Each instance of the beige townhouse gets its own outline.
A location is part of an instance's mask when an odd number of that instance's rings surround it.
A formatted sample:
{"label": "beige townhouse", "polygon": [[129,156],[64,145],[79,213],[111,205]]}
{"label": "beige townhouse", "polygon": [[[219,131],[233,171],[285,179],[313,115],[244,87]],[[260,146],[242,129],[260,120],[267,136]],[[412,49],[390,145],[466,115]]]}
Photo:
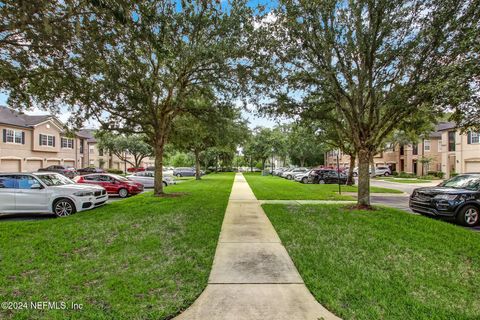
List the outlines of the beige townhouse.
{"label": "beige townhouse", "polygon": [[[425,175],[429,171],[440,171],[444,172],[447,178],[452,173],[480,172],[480,139],[479,133],[473,132],[461,133],[452,122],[441,122],[436,126],[436,130],[427,137],[418,141],[416,144],[403,145],[387,145],[385,150],[374,157],[374,162],[376,166],[381,166],[388,165],[393,171],[411,173],[418,175]],[[336,155],[329,151],[326,155],[326,166],[336,166]],[[348,155],[340,154],[340,167],[349,167],[349,159]]]}
{"label": "beige townhouse", "polygon": [[[83,129],[73,134],[66,131],[63,123],[54,117],[49,115],[32,116],[21,113],[6,107],[0,106],[0,172],[26,172],[33,171],[53,165],[62,165],[80,168],[91,166],[107,169],[112,168],[122,170],[133,166],[121,160],[116,156],[98,149],[94,135],[95,129]],[[141,165],[146,167],[154,165],[154,159],[146,157]]]}
{"label": "beige townhouse", "polygon": [[450,125],[444,127],[441,131],[441,141],[442,149],[441,156],[442,170],[448,177],[452,173],[480,173],[480,133],[476,132],[469,132],[463,133],[455,127],[454,123],[450,123]]}
{"label": "beige townhouse", "polygon": [[29,171],[35,171],[41,168],[53,165],[63,165],[76,167],[80,167],[85,164],[84,157],[84,150],[81,144],[83,140],[66,132],[62,123],[54,117],[48,115],[34,116],[23,114],[6,107],[0,107],[0,132],[1,136],[0,145],[0,171],[4,172]]}

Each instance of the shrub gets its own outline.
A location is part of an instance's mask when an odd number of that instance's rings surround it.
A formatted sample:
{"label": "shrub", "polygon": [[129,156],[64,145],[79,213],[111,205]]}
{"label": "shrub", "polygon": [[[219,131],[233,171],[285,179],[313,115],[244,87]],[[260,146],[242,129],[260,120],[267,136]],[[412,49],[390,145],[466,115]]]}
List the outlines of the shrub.
{"label": "shrub", "polygon": [[417,177],[413,174],[412,173],[400,172],[398,175],[399,178],[415,178]]}
{"label": "shrub", "polygon": [[450,175],[450,177],[453,177],[458,176],[458,173],[452,172]]}
{"label": "shrub", "polygon": [[419,177],[419,179],[428,180],[432,180],[437,178],[436,176],[432,175],[427,175]]}
{"label": "shrub", "polygon": [[437,178],[442,179],[443,179],[444,175],[444,172],[440,171],[429,171],[428,170],[427,175],[431,175]]}
{"label": "shrub", "polygon": [[392,171],[392,176],[397,176],[400,174],[396,171]]}
{"label": "shrub", "polygon": [[122,170],[118,169],[108,169],[107,172],[113,174],[122,174],[123,172]]}

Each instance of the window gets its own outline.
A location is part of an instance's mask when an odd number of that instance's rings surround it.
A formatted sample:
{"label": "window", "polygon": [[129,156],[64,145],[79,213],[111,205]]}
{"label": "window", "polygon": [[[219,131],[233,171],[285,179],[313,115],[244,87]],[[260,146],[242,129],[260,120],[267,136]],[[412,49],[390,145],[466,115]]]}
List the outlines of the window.
{"label": "window", "polygon": [[449,131],[448,134],[448,151],[455,151],[455,131]]}
{"label": "window", "polygon": [[431,147],[430,140],[424,140],[424,150],[425,152],[429,152],[431,149]]}
{"label": "window", "polygon": [[11,189],[16,188],[16,181],[14,176],[0,176],[0,188],[7,188]]}
{"label": "window", "polygon": [[74,147],[74,140],[70,138],[63,138],[62,136],[61,141],[61,147],[64,148],[69,149],[73,149]]}
{"label": "window", "polygon": [[471,143],[474,144],[478,144],[480,142],[479,139],[479,133],[477,132],[472,132],[470,133],[471,135]]}
{"label": "window", "polygon": [[31,176],[25,176],[17,176],[17,188],[20,189],[31,189],[32,186],[37,184],[37,185],[41,184],[36,179]]}
{"label": "window", "polygon": [[[93,151],[95,151],[94,147],[90,147],[89,149],[89,153],[92,154],[96,153]],[[93,163],[90,164],[93,165]]]}
{"label": "window", "polygon": [[439,140],[438,143],[438,152],[441,152],[442,150],[442,140]]}
{"label": "window", "polygon": [[79,149],[79,153],[82,154],[84,153],[84,141],[82,138],[80,141]]}
{"label": "window", "polygon": [[3,142],[7,143],[24,144],[24,140],[25,140],[24,136],[24,132],[22,131],[10,129],[4,129],[3,132]]}
{"label": "window", "polygon": [[99,149],[99,156],[103,156],[104,154],[103,149]]}
{"label": "window", "polygon": [[416,143],[412,145],[412,154],[414,155],[418,155],[418,144]]}
{"label": "window", "polygon": [[40,134],[40,146],[55,147],[55,136],[51,135],[48,135]]}

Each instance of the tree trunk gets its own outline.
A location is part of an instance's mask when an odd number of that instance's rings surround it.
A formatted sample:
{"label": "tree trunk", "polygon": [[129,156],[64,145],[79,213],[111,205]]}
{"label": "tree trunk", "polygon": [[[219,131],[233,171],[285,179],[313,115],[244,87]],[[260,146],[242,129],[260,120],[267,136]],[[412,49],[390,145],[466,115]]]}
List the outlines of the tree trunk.
{"label": "tree trunk", "polygon": [[354,185],[354,180],[353,173],[355,165],[356,157],[356,155],[354,154],[350,154],[350,163],[347,180],[347,185]]}
{"label": "tree trunk", "polygon": [[370,208],[370,177],[369,170],[370,162],[372,158],[371,152],[368,150],[362,149],[358,151],[358,159],[359,163],[358,168],[358,195],[357,206],[360,208]]}
{"label": "tree trunk", "polygon": [[196,150],[194,151],[195,159],[195,167],[196,171],[195,176],[196,180],[201,180],[201,171],[200,167],[199,152],[200,151]]}
{"label": "tree trunk", "polygon": [[301,159],[300,160],[300,166],[303,167],[304,167],[305,161],[305,159],[303,158]]}
{"label": "tree trunk", "polygon": [[266,170],[265,169],[265,167],[266,159],[262,159],[262,171]]}
{"label": "tree trunk", "polygon": [[155,168],[154,191],[154,195],[156,196],[160,196],[164,195],[163,184],[163,163],[164,145],[164,141],[163,136],[161,139],[157,139],[155,146]]}

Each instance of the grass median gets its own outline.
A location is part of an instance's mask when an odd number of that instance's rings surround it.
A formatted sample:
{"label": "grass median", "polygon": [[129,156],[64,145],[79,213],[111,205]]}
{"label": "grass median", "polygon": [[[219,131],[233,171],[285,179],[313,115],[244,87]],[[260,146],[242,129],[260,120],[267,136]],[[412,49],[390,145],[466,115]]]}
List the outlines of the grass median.
{"label": "grass median", "polygon": [[375,211],[352,211],[337,205],[295,206],[267,204],[263,206],[309,289],[320,303],[337,315],[345,319],[480,319],[480,234],[448,223],[387,208],[380,208]]}
{"label": "grass median", "polygon": [[76,303],[83,305],[82,310],[0,310],[1,319],[163,319],[170,318],[189,306],[200,294],[206,286],[234,176],[228,173],[204,176],[201,181],[189,181],[166,188],[167,192],[184,192],[183,197],[157,198],[147,193],[116,202],[97,209],[76,214],[70,217],[37,221],[0,221],[0,296],[3,301],[21,302],[40,301]]}
{"label": "grass median", "polygon": [[[262,176],[257,173],[243,173],[258,200],[354,200],[355,198],[349,195],[342,195],[338,194],[338,184],[303,184],[292,180],[288,180],[280,177],[272,176]],[[378,187],[370,187],[371,192],[384,193],[403,193],[398,190]],[[343,185],[341,188],[342,192],[357,192],[357,187]]]}

